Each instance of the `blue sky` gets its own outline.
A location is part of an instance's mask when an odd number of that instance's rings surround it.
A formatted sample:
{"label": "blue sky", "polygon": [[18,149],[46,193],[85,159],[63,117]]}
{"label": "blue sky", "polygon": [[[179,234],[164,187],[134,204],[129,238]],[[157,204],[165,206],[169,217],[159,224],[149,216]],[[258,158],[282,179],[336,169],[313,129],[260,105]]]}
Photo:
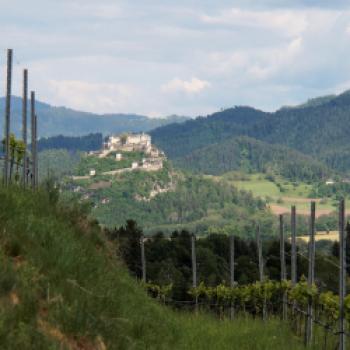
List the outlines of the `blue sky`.
{"label": "blue sky", "polygon": [[[180,0],[175,1],[163,0],[114,1],[110,0],[34,0],[30,1],[10,0],[0,0],[0,46],[2,50],[0,79],[4,79],[6,47],[15,49],[14,93],[19,93],[22,67],[29,67],[31,88],[36,90],[39,98],[54,105],[63,105],[81,110],[104,113],[120,112],[159,116],[174,114],[193,116],[204,115],[220,109],[238,105],[249,105],[268,111],[274,110],[283,105],[296,104],[316,96],[342,92],[350,87],[350,1],[282,0],[242,0],[238,1]],[[0,95],[4,94],[4,83],[0,87]]]}

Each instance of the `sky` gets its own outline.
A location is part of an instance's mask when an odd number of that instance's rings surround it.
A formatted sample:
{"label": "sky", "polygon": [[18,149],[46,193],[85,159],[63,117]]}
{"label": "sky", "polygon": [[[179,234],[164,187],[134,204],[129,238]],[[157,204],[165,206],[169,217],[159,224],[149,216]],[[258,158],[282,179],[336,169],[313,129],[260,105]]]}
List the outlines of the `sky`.
{"label": "sky", "polygon": [[5,76],[6,48],[14,48],[14,75],[13,94],[20,94],[22,68],[29,68],[30,89],[35,90],[39,100],[52,104],[97,113],[134,113],[156,117],[175,114],[195,117],[238,105],[247,105],[267,111],[273,111],[284,105],[295,105],[313,97],[342,92],[350,88],[350,0],[191,0],[124,0],[0,0],[0,96],[5,94]]}

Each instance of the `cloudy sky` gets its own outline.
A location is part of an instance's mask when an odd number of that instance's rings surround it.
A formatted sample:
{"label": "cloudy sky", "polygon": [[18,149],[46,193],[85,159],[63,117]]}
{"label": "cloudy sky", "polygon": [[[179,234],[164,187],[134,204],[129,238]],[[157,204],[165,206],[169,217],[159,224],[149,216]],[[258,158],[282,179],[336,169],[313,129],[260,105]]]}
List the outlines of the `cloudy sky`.
{"label": "cloudy sky", "polygon": [[[249,105],[266,110],[273,110],[283,105],[300,103],[311,97],[340,92],[350,88],[350,0],[332,0],[154,0],[30,0],[0,0],[0,66],[0,79],[4,80],[6,48],[12,47],[15,53],[14,68],[14,93],[19,94],[22,67],[29,67],[31,88],[36,90],[40,100],[81,110],[104,113],[117,112],[145,114],[151,116],[163,116],[173,114],[193,116],[208,114],[219,109],[239,105]],[[0,83],[0,94],[4,95],[4,83]]]}

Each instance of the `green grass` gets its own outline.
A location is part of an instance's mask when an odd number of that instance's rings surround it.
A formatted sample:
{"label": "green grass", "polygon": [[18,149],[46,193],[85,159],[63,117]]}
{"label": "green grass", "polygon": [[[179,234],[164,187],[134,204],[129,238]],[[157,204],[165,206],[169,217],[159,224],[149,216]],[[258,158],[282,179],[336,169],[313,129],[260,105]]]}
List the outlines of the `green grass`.
{"label": "green grass", "polygon": [[[302,212],[308,211],[310,207],[310,203],[311,199],[309,197],[312,185],[301,182],[297,183],[293,183],[285,179],[276,176],[274,182],[267,179],[265,174],[258,173],[245,176],[245,180],[232,180],[232,173],[227,173],[221,177],[233,185],[240,189],[252,192],[255,197],[260,197],[269,200],[269,204],[276,205],[289,209],[291,205],[296,205],[297,209]],[[317,203],[317,208],[320,210],[335,210],[334,204],[331,199],[327,199],[326,201]],[[280,188],[277,184],[282,186],[283,192]],[[306,202],[301,202],[300,200],[304,200]]]}
{"label": "green grass", "polygon": [[116,161],[115,156],[116,152],[112,152],[111,154],[104,158],[99,158],[95,156],[87,156],[82,158],[79,163],[77,167],[77,174],[82,176],[89,175],[90,169],[95,169],[97,174],[101,174],[101,173],[115,170],[125,168],[130,168],[133,162],[140,162],[145,155],[141,152],[121,152],[123,159],[119,161]]}
{"label": "green grass", "polygon": [[233,322],[221,321],[207,315],[175,312],[149,298],[137,282],[129,276],[123,265],[115,256],[115,249],[104,238],[96,223],[88,222],[80,208],[72,204],[71,209],[55,204],[55,194],[23,192],[18,189],[5,190],[0,187],[0,201],[7,204],[1,207],[0,216],[0,343],[2,349],[51,349],[72,348],[78,344],[97,349],[102,342],[108,349],[302,349],[300,340],[293,336],[286,325],[275,319],[264,324],[260,320],[240,319]]}
{"label": "green grass", "polygon": [[276,184],[272,182],[265,179],[262,175],[257,174],[249,176],[248,180],[242,181],[229,181],[234,185],[239,188],[247,191],[251,191],[255,195],[260,197],[264,197],[268,196],[273,197],[278,197],[281,195],[280,191],[276,185]]}

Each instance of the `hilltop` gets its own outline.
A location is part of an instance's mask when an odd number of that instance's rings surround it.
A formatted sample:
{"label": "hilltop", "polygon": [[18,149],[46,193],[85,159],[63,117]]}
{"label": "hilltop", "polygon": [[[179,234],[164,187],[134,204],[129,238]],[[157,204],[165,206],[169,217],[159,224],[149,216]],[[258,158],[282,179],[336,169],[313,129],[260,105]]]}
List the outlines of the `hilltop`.
{"label": "hilltop", "polygon": [[[219,182],[197,175],[192,175],[174,168],[162,151],[153,145],[149,136],[145,134],[123,134],[109,136],[101,150],[83,154],[74,166],[64,167],[69,175],[63,178],[61,187],[65,196],[76,199],[90,206],[92,210],[92,215],[98,219],[100,223],[109,227],[121,226],[129,219],[137,220],[147,232],[153,232],[161,229],[169,233],[174,230],[185,228],[190,229],[200,234],[205,234],[212,230],[227,232],[234,227],[237,234],[247,235],[252,234],[252,230],[246,228],[252,226],[248,218],[252,216],[263,219],[267,233],[272,234],[272,222],[271,215],[265,207],[265,202],[258,199],[253,199],[251,194],[236,189],[224,181]],[[60,158],[67,164],[66,152],[54,149],[45,153],[51,152],[56,159]]]}
{"label": "hilltop", "polygon": [[158,128],[151,132],[154,142],[166,152],[171,159],[176,159],[186,157],[192,153],[213,144],[220,144],[238,136],[249,136],[250,138],[278,146],[282,145],[312,157],[332,169],[343,172],[350,171],[348,132],[350,128],[350,91],[334,97],[328,97],[310,101],[304,105],[293,108],[283,108],[271,114],[248,107],[236,107],[212,114],[206,117],[202,117],[179,124],[173,124]]}
{"label": "hilltop", "polygon": [[272,320],[268,322],[250,319],[237,319],[233,322],[216,320],[209,316],[176,312],[149,298],[138,282],[129,276],[123,264],[115,254],[115,248],[106,239],[96,222],[88,221],[82,208],[71,204],[70,208],[58,201],[55,191],[24,192],[16,187],[9,190],[0,188],[0,200],[8,204],[2,210],[0,217],[1,230],[0,235],[0,305],[0,342],[3,349],[96,349],[221,349],[298,349],[303,347],[280,322]]}

